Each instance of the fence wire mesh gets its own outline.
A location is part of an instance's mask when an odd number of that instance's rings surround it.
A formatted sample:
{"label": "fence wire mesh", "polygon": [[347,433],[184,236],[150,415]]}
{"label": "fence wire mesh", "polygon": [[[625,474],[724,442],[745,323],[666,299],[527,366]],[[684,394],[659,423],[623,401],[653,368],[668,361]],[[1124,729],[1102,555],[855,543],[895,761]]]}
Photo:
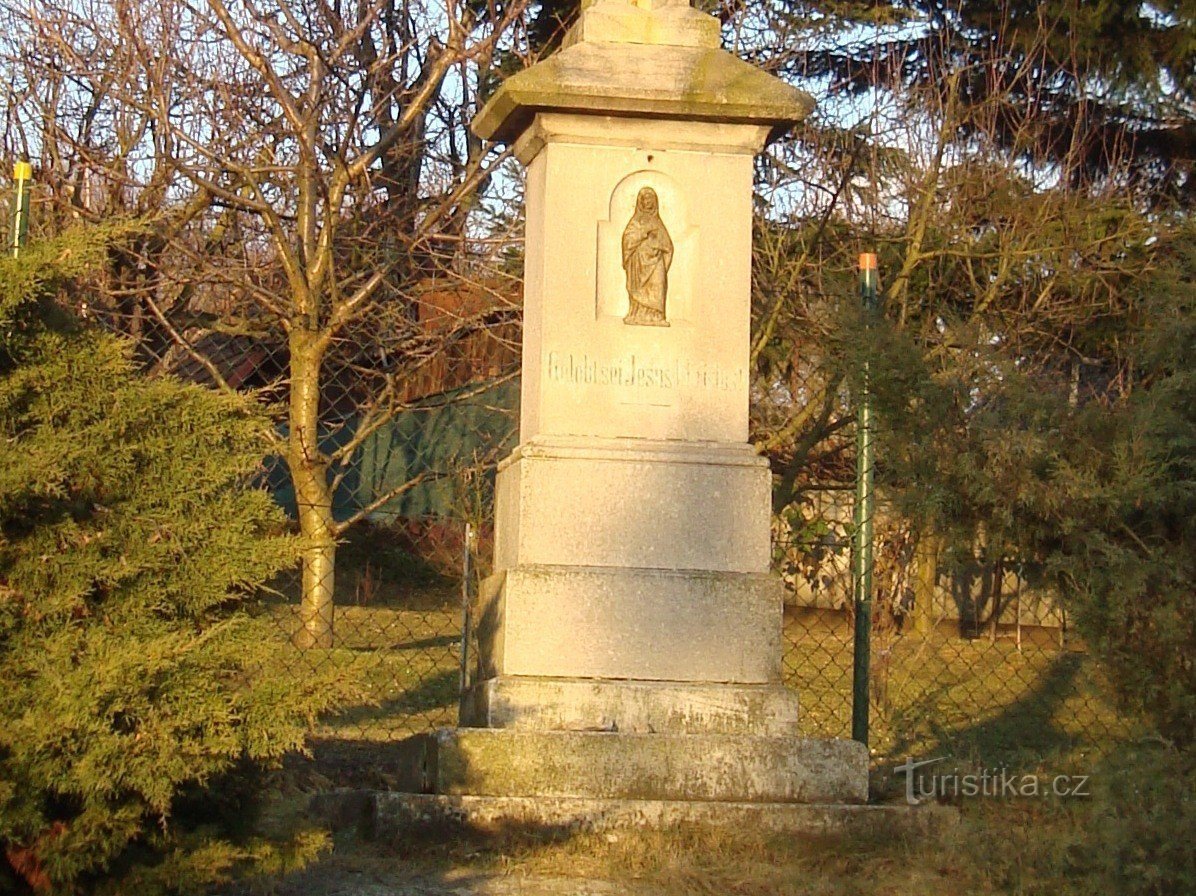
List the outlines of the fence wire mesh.
{"label": "fence wire mesh", "polygon": [[[355,683],[355,698],[320,722],[312,747],[335,783],[365,780],[385,785],[385,748],[415,733],[456,723],[464,662],[477,646],[462,638],[465,601],[489,572],[493,548],[493,480],[496,463],[515,445],[518,414],[518,318],[511,316],[510,283],[451,291],[430,287],[408,304],[407,314],[373,319],[340,336],[323,369],[319,452],[334,459],[332,513],[336,551],[330,562],[305,564],[329,598],[315,611],[330,632],[327,643],[302,647],[305,616],[301,571],[277,583],[267,607],[277,624],[272,628],[295,676],[340,671]],[[947,550],[884,507],[883,496],[876,524],[870,671],[871,746],[876,757],[949,752],[981,758],[994,751],[1094,741],[1131,734],[1134,725],[1114,710],[1100,671],[1052,595],[1028,588],[1015,563]],[[847,738],[851,733],[854,606],[851,581],[852,481],[842,478],[802,488],[801,499],[773,520],[773,569],[785,582],[783,677],[802,701],[798,735]],[[278,408],[290,389],[287,341],[279,329],[213,326],[205,315],[178,318],[146,301],[140,285],[109,290],[110,302],[74,309],[85,319],[130,338],[144,367],[195,382],[251,393]],[[263,481],[294,519],[305,507],[281,452],[263,469]],[[850,469],[851,428],[837,429],[830,452],[836,470]],[[420,352],[411,370],[400,370],[387,360],[387,345]],[[288,414],[280,410],[277,435],[285,443]]]}
{"label": "fence wire mesh", "polygon": [[[334,779],[386,783],[384,748],[414,733],[457,723],[462,667],[463,589],[475,592],[489,570],[493,540],[491,512],[494,464],[514,443],[518,383],[503,378],[489,389],[470,390],[406,411],[356,451],[343,478],[336,514],[350,517],[399,480],[415,484],[345,531],[336,552],[330,613],[331,646],[300,648],[302,576],[281,583],[270,610],[296,676],[338,668],[358,682],[358,699],[322,720],[312,746]],[[987,752],[1107,738],[1130,730],[1112,708],[1094,663],[1051,597],[1026,588],[1014,567],[946,554],[917,539],[906,523],[881,511],[875,542],[875,603],[871,634],[870,739],[875,757],[951,752],[982,757]],[[774,521],[774,569],[785,581],[783,680],[800,695],[800,735],[824,737],[851,736],[854,608],[850,567],[852,483],[807,491],[797,508]],[[298,510],[283,463],[269,468],[266,481],[291,514]],[[467,544],[466,526],[477,534]]]}
{"label": "fence wire mesh", "polygon": [[[906,521],[885,514],[878,511],[869,686],[870,744],[877,758],[948,753],[989,760],[1020,750],[1042,750],[1130,735],[1134,726],[1115,710],[1096,664],[1053,597],[1029,588],[1016,569],[1000,562],[948,554],[926,537],[920,544]],[[786,582],[784,676],[800,697],[802,734],[844,738],[851,734],[854,607],[850,571],[851,491],[835,490],[812,494],[804,506],[803,527],[776,526],[774,545],[775,566]]]}

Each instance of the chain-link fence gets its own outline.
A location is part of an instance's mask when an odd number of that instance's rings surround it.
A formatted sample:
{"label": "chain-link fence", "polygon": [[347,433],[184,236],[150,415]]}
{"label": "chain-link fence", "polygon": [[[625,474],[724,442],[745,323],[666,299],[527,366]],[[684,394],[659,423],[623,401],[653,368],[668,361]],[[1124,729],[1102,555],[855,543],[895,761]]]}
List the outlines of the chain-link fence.
{"label": "chain-link fence", "polygon": [[[1016,564],[984,559],[982,545],[971,555],[945,549],[931,537],[918,537],[907,522],[882,510],[877,516],[869,688],[870,740],[874,755],[895,757],[943,753],[994,759],[1024,750],[1043,752],[1071,745],[1094,744],[1131,733],[1134,726],[1114,709],[1098,668],[1053,595],[1030,587]],[[829,489],[813,492],[788,522],[778,521],[774,549],[775,566],[787,583],[784,666],[786,682],[801,694],[803,734],[844,737],[851,734],[854,607],[850,569],[851,491]]]}
{"label": "chain-link fence", "polygon": [[[494,464],[515,444],[517,381],[500,376],[484,388],[472,382],[395,415],[356,447],[337,485],[332,516],[348,520],[393,492],[338,538],[329,613],[331,644],[300,648],[304,585],[300,573],[279,584],[273,604],[278,637],[296,676],[338,668],[354,681],[354,699],[322,721],[312,744],[318,768],[330,781],[387,784],[387,748],[420,731],[456,723],[462,678],[464,597],[489,571],[493,534],[491,504]],[[876,758],[946,753],[984,758],[1020,750],[1099,741],[1131,730],[1110,704],[1098,670],[1052,595],[1028,588],[1016,565],[970,556],[946,551],[881,505],[876,525],[870,672],[870,743]],[[799,734],[848,738],[852,731],[854,602],[851,569],[853,482],[807,488],[801,501],[774,523],[774,569],[786,582],[784,681],[799,693],[802,708]],[[298,510],[292,478],[280,459],[266,471],[268,486],[293,516]],[[352,419],[327,427],[327,451],[356,437]]]}
{"label": "chain-link fence", "polygon": [[[1096,667],[1052,595],[1030,589],[1014,565],[946,552],[928,538],[916,539],[907,522],[881,511],[877,517],[875,589],[870,668],[871,744],[879,757],[948,751],[980,757],[1098,741],[1130,732],[1130,725],[1114,711]],[[326,755],[353,755],[354,745],[392,742],[430,727],[455,724],[462,667],[463,588],[475,588],[489,568],[492,528],[486,515],[488,476],[480,468],[464,478],[477,489],[476,515],[411,518],[388,514],[360,527],[339,550],[334,648],[294,652],[297,674],[309,664],[341,662],[364,673],[365,701],[325,720],[317,742]],[[849,564],[852,529],[852,492],[841,487],[811,492],[798,513],[777,521],[774,530],[774,568],[786,582],[784,682],[798,691],[802,706],[800,734],[845,738],[851,735],[854,608]],[[280,636],[290,638],[297,623],[294,602],[279,607]],[[479,535],[467,544],[466,527]]]}
{"label": "chain-link fence", "polygon": [[[365,321],[376,333],[343,333],[322,369],[318,455],[337,462],[324,470],[332,485],[326,532],[330,550],[305,555],[305,570],[277,583],[268,605],[292,675],[340,671],[353,683],[347,704],[322,720],[312,744],[319,766],[334,783],[363,780],[386,785],[386,747],[429,728],[455,724],[468,644],[462,636],[468,594],[489,571],[493,543],[492,496],[494,465],[515,446],[517,424],[518,317],[494,316],[496,286],[421,292],[405,317]],[[884,507],[882,494],[876,525],[870,668],[871,747],[877,757],[945,751],[984,758],[1011,750],[1093,742],[1128,733],[1132,726],[1112,708],[1098,669],[1051,594],[1030,588],[1015,563],[944,547]],[[803,486],[802,497],[774,521],[774,569],[786,582],[784,677],[801,699],[801,735],[848,737],[852,728],[854,604],[850,564],[854,483],[840,480]],[[84,318],[128,336],[145,366],[199,383],[250,392],[279,408],[290,386],[289,346],[280,331],[181,320],[119,288],[112,303],[76,309]],[[309,509],[286,457],[289,417],[278,413],[278,453],[263,470],[263,481],[293,518]],[[398,369],[383,351],[388,343],[424,353],[410,370]],[[304,635],[314,619],[325,631],[315,645]],[[849,427],[835,438],[850,447]]]}
{"label": "chain-link fence", "polygon": [[[313,585],[300,569],[278,588],[270,609],[278,622],[276,633],[294,674],[341,672],[353,696],[341,709],[323,718],[311,742],[318,772],[333,781],[385,786],[389,779],[389,748],[413,733],[456,724],[468,658],[476,656],[465,621],[470,598],[487,572],[493,548],[491,501],[495,463],[514,447],[518,384],[501,375],[486,382],[463,385],[396,414],[348,455],[333,503],[333,520],[356,520],[338,536],[327,601],[319,606],[316,620],[326,631],[327,641],[312,645],[309,609]],[[302,511],[290,473],[282,460],[272,465],[266,478],[278,501],[295,517]],[[349,431],[329,432],[330,443],[355,438]]]}
{"label": "chain-link fence", "polygon": [[[1096,665],[1052,596],[1029,589],[1016,568],[918,545],[904,522],[881,514],[876,529],[876,599],[872,621],[870,674],[871,744],[876,758],[944,753],[994,760],[1024,750],[1045,752],[1066,745],[1094,744],[1132,732],[1132,725],[1115,712]],[[476,587],[489,568],[492,527],[486,519],[451,516],[408,518],[388,514],[361,525],[338,551],[334,647],[292,651],[295,675],[324,664],[341,665],[361,680],[361,700],[324,720],[314,743],[317,758],[340,779],[386,781],[386,745],[433,727],[456,724],[462,671],[463,589]],[[785,683],[800,693],[800,735],[849,738],[852,727],[854,605],[850,572],[851,492],[841,489],[815,493],[805,505],[801,529],[777,523],[774,534],[774,568],[786,581],[783,664]],[[298,597],[295,589],[276,606],[280,640],[290,643],[298,624]],[[487,478],[480,470],[473,481],[484,491]],[[478,534],[467,543],[467,529]]]}
{"label": "chain-link fence", "polygon": [[[1062,746],[1093,744],[1130,733],[1133,727],[1114,710],[1096,664],[1069,625],[1066,613],[1049,592],[1033,589],[1017,564],[986,558],[984,544],[965,553],[917,531],[882,501],[875,520],[869,697],[870,742],[877,759],[944,752],[990,759],[1025,750],[1045,752]],[[491,551],[492,453],[485,463],[466,464],[437,481],[457,497],[415,501],[421,513],[405,513],[401,507],[376,515],[348,538],[338,555],[335,647],[295,652],[296,669],[312,663],[343,662],[365,672],[365,701],[325,720],[317,745],[323,756],[354,756],[358,745],[368,749],[358,757],[371,769],[379,768],[379,754],[368,750],[431,727],[455,724],[462,671],[463,599],[488,571]],[[806,487],[801,501],[774,521],[774,569],[786,583],[784,680],[802,699],[801,735],[851,737],[855,612],[851,566],[854,482]],[[470,431],[507,448],[514,439],[515,386],[512,382],[501,395],[489,394],[481,407],[505,423],[481,427],[475,419]],[[400,447],[445,431],[426,418],[422,426],[406,429]],[[285,638],[296,626],[294,604],[280,609]]]}

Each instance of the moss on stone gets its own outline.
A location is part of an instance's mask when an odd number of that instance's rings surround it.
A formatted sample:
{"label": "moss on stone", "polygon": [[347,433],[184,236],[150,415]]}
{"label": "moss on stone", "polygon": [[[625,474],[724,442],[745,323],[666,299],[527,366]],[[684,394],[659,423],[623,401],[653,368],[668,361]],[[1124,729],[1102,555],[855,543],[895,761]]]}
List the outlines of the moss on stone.
{"label": "moss on stone", "polygon": [[784,129],[804,119],[815,107],[810,95],[722,50],[688,47],[580,42],[507,79],[474,120],[473,129],[480,137],[508,143],[518,138],[537,112],[551,111],[764,125]]}

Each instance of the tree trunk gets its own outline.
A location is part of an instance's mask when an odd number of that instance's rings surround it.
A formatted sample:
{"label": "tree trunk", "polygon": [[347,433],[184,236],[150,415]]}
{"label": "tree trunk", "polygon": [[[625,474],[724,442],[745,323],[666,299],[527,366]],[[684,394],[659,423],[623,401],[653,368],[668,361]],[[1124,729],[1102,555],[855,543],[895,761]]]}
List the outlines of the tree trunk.
{"label": "tree trunk", "polygon": [[923,529],[918,540],[916,551],[916,562],[917,572],[914,583],[914,607],[915,631],[922,636],[928,636],[933,632],[935,625],[935,611],[938,571],[938,541],[927,529]]}
{"label": "tree trunk", "polygon": [[295,637],[295,644],[302,648],[328,648],[334,644],[334,599],[336,540],[332,495],[328,474],[328,459],[319,449],[320,372],[322,356],[310,333],[292,333],[291,347],[290,425],[288,462],[294,487],[301,534],[305,542],[302,554],[302,592],[300,612],[301,626]]}

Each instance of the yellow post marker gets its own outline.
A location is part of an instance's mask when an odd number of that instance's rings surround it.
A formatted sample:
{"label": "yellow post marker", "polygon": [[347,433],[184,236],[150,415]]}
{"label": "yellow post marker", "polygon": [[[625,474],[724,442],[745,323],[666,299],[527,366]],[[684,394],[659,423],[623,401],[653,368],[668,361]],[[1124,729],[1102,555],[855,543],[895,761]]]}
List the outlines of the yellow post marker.
{"label": "yellow post marker", "polygon": [[27,240],[29,222],[30,196],[29,185],[33,175],[32,167],[28,162],[20,161],[14,164],[15,193],[11,247],[12,257],[18,257]]}

